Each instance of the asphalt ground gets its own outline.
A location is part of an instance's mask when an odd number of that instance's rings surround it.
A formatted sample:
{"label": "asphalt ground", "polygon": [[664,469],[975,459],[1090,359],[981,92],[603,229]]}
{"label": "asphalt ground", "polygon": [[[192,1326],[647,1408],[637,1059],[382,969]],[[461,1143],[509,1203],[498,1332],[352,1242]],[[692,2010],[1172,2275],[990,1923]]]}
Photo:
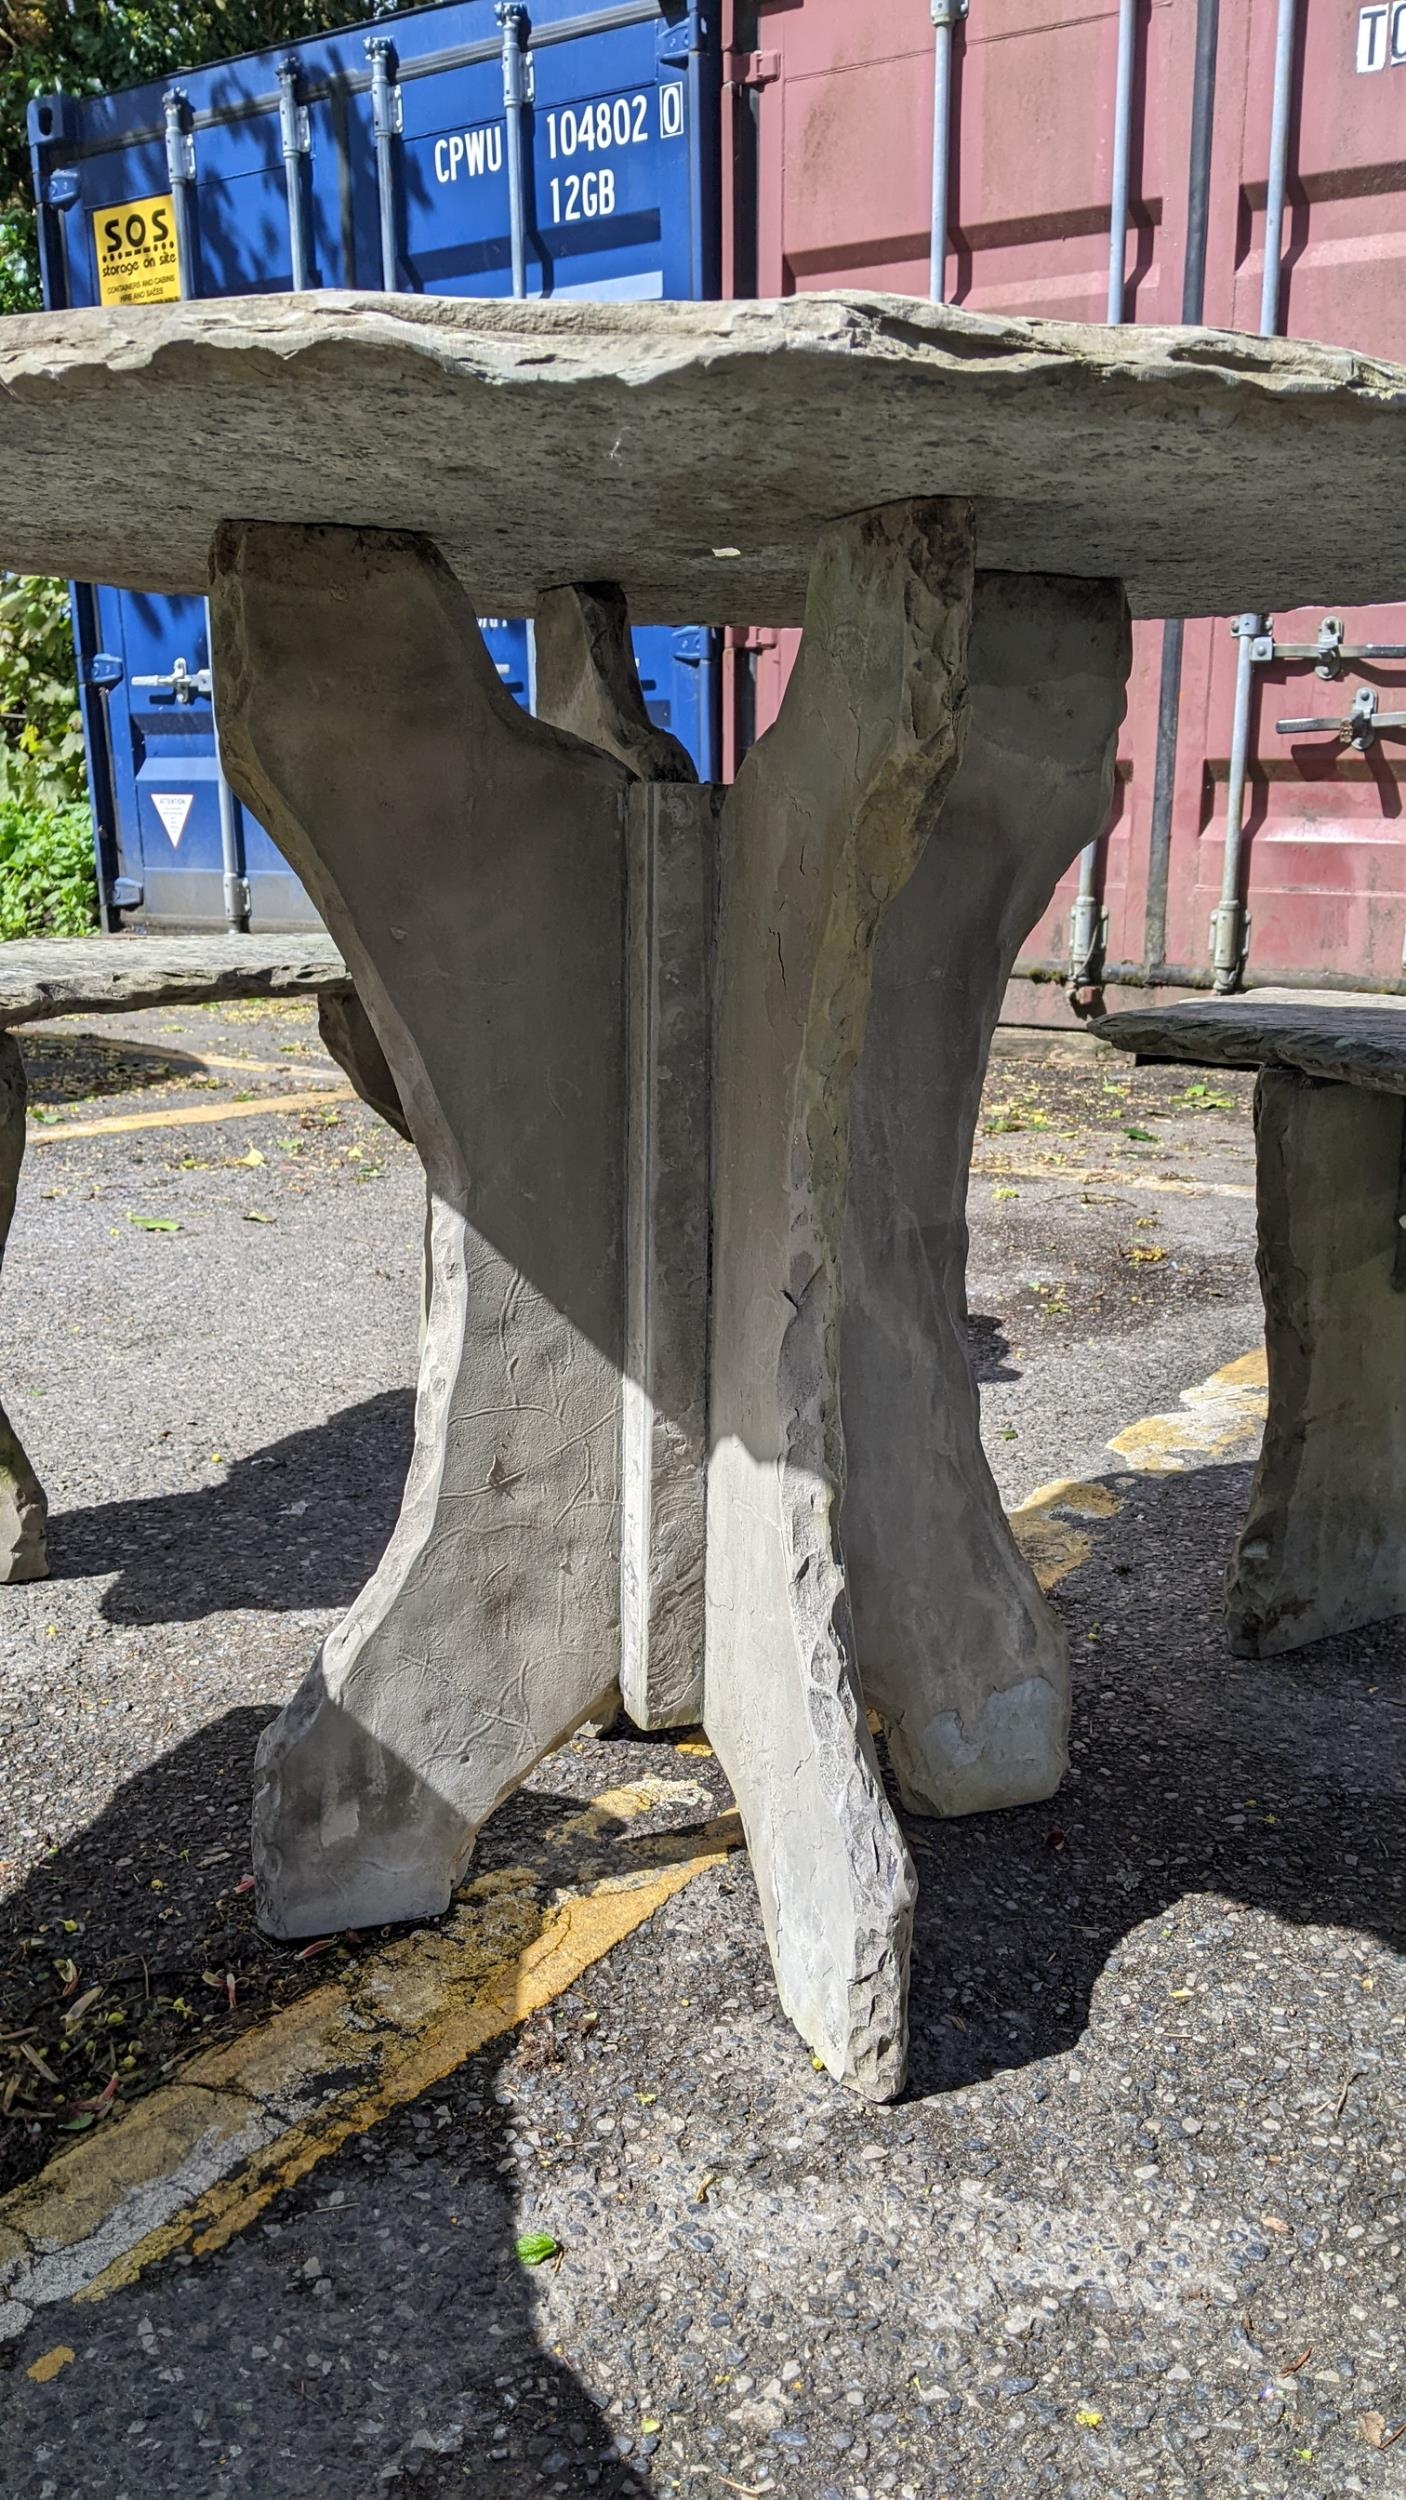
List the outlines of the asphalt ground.
{"label": "asphalt ground", "polygon": [[[994,1064],[972,1188],[971,1333],[993,1464],[1009,1507],[1059,1478],[1084,1484],[1083,1526],[1054,1591],[1076,1660],[1073,1769],[1049,1807],[907,1830],[920,1874],[910,2091],[891,2111],[861,2105],[816,2071],[777,2009],[745,1854],[717,1855],[612,1948],[417,2092],[354,2115],[208,2250],[180,2240],[100,2299],[49,2298],[0,2343],[2,2500],[270,2500],[752,2493],[816,2500],[1392,2493],[1406,2491],[1404,2339],[1403,1636],[1390,1626],[1258,1667],[1227,1655],[1219,1583],[1247,1491],[1245,1431],[1204,1464],[1164,1426],[1157,1472],[1134,1472],[1107,1444],[1257,1345],[1248,1084],[1058,1049]],[[258,1939],[245,1882],[251,1749],[385,1543],[408,1450],[422,1228],[412,1155],[338,1088],[305,1007],[157,1013],[23,1036],[37,1117],[0,1298],[6,1402],[51,1493],[53,1579],[0,1594],[0,2034],[5,2178],[111,2158],[202,2058],[246,2056],[328,1989],[353,2001],[395,1950],[384,1936],[333,1940],[311,1961]],[[573,1831],[568,1894],[631,1848],[687,1849],[728,1804],[716,1764],[695,1744],[577,1738],[486,1831],[474,1882],[523,1886]],[[183,1124],[56,1133],[160,1112]]]}

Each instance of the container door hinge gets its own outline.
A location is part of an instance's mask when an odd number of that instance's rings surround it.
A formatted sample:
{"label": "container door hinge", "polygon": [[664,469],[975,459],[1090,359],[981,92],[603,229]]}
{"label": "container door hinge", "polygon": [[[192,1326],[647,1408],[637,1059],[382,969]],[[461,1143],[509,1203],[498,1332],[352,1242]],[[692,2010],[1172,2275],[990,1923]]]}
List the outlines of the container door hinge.
{"label": "container door hinge", "polygon": [[98,651],[89,661],[86,672],[86,682],[89,687],[102,690],[110,689],[121,682],[125,674],[125,665],[121,657]]}
{"label": "container door hinge", "polygon": [[44,188],[44,202],[51,210],[66,211],[78,202],[81,188],[79,172],[71,167],[54,170],[47,178]]}
{"label": "container door hinge", "polygon": [[163,107],[168,178],[174,188],[195,181],[196,171],[194,136],[186,121],[188,99],[184,88],[172,86],[163,95]]}
{"label": "container door hinge", "polygon": [[690,55],[707,51],[713,36],[707,9],[700,5],[693,5],[684,10],[679,16],[665,19],[659,28],[657,36],[657,56],[661,63],[673,66],[685,65]]}
{"label": "container door hinge", "polygon": [[1108,928],[1108,915],[1097,895],[1079,893],[1070,907],[1070,954],[1066,987],[1072,992],[1097,986],[1100,971],[1106,955]]}
{"label": "container door hinge", "polygon": [[1210,926],[1210,950],[1216,990],[1222,994],[1231,992],[1239,986],[1247,957],[1252,923],[1251,916],[1238,901],[1223,902],[1212,912]]}
{"label": "container door hinge", "polygon": [[726,70],[729,83],[743,89],[758,89],[779,79],[781,74],[781,57],[779,51],[759,51],[750,53],[734,52],[727,55]]}
{"label": "container door hinge", "polygon": [[144,897],[144,887],[139,881],[125,876],[113,879],[109,888],[109,904],[112,909],[125,910],[141,907]]}

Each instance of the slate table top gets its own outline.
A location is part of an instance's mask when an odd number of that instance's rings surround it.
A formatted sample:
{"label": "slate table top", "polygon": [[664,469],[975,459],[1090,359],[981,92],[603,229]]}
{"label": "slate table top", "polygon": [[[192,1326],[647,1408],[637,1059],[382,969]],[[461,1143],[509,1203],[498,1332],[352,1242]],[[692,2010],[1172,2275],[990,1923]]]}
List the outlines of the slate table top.
{"label": "slate table top", "polygon": [[[223,519],[366,526],[433,536],[486,614],[531,614],[541,590],[570,580],[615,579],[628,591],[636,621],[784,624],[800,620],[814,539],[828,519],[886,502],[933,494],[972,500],[982,568],[1123,578],[1135,614],[1173,617],[1393,599],[1406,575],[1406,370],[1331,346],[1192,328],[1101,327],[980,315],[912,298],[856,292],[734,303],[494,301],[324,292],[19,316],[0,322],[0,565],[169,593],[203,590],[212,533]],[[1351,479],[1351,508],[1371,523],[1347,528],[1332,478]]]}

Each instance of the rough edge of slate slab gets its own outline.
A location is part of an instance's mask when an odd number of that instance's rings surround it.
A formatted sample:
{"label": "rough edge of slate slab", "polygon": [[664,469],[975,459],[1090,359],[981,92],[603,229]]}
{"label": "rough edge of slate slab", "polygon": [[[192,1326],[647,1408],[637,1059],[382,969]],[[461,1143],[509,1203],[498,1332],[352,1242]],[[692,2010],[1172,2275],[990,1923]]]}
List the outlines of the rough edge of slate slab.
{"label": "rough edge of slate slab", "polygon": [[[1223,614],[1247,602],[1284,608],[1332,594],[1357,604],[1388,596],[1402,564],[1390,530],[1340,542],[1316,500],[1289,491],[1336,457],[1355,461],[1361,493],[1386,492],[1399,464],[1394,425],[1406,420],[1406,369],[1341,348],[1189,327],[1114,328],[979,314],[858,289],[768,302],[602,304],[418,298],[329,291],[17,316],[0,325],[0,490],[8,463],[23,492],[0,500],[0,557],[15,570],[80,571],[82,561],[136,590],[199,590],[209,533],[221,517],[363,524],[431,533],[493,612],[531,614],[541,591],[569,578],[622,578],[637,621],[797,622],[815,528],[867,502],[955,492],[976,503],[980,567],[1121,575],[1139,616]],[[268,435],[271,474],[258,511],[215,512],[219,442],[249,461],[231,428],[240,387],[257,386],[263,414],[303,412],[330,393],[349,351],[387,444],[385,404],[394,406],[410,469],[370,495],[354,461],[346,483],[296,423]],[[146,385],[152,421],[174,401],[192,463],[188,477],[163,471],[167,508],[122,540],[126,472],[111,430],[133,381]],[[469,529],[464,504],[502,464],[508,441],[571,468],[584,519],[533,541],[514,505],[495,541],[492,514]],[[447,392],[461,421],[473,388],[574,390],[570,422],[540,446],[516,419],[456,460],[413,420]],[[101,525],[51,519],[34,487],[46,456],[45,429],[81,412],[94,438],[79,444],[106,516]],[[916,419],[897,399],[905,382],[932,393],[930,425],[950,387],[949,439],[903,459]],[[712,546],[755,472],[753,547]],[[1011,418],[1018,394],[1051,430],[1018,475],[1026,410]],[[660,536],[662,480],[679,493],[679,529]],[[754,450],[789,425],[811,462],[783,441],[769,465]],[[826,388],[845,368],[865,373],[844,405]],[[626,563],[619,523],[634,501],[639,545]],[[1148,407],[1121,436],[1111,421],[1132,395]],[[598,435],[629,470],[591,469]],[[871,397],[876,385],[893,399],[887,442]],[[838,445],[861,447],[826,497]],[[543,513],[542,477],[524,483],[526,510]],[[1291,450],[1305,474],[1273,492]],[[664,387],[666,405],[645,429],[643,403]]]}
{"label": "rough edge of slate slab", "polygon": [[345,965],[330,937],[316,933],[303,937],[212,935],[136,936],[14,940],[0,946],[0,1029],[71,1014],[123,1013],[151,1006],[206,1003],[227,999],[314,993],[347,980]]}
{"label": "rough edge of slate slab", "polygon": [[1283,1067],[1316,1077],[1394,1093],[1406,1093],[1406,998],[1354,993],[1250,992],[1232,998],[1178,1001],[1161,1008],[1133,1009],[1090,1020],[1089,1030],[1113,1046],[1149,1059],[1238,1068]]}

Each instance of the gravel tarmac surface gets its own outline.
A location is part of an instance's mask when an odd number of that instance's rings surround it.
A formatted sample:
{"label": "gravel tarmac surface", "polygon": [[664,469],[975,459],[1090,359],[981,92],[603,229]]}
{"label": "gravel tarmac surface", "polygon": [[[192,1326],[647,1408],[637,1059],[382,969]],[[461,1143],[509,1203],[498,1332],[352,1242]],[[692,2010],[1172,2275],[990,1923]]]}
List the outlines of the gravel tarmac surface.
{"label": "gravel tarmac surface", "polygon": [[[1402,1989],[1406,1639],[1391,1625],[1262,1665],[1229,1658],[1219,1623],[1219,1582],[1247,1493],[1244,1463],[1129,1477],[1106,1441],[1258,1342],[1247,1082],[1057,1050],[995,1064],[972,1187],[972,1338],[993,1461],[1008,1503],[1057,1477],[1098,1476],[1120,1502],[1056,1595],[1075,1653],[1077,1701],[1071,1778],[1050,1806],[954,1823],[908,1822],[920,1878],[910,2091],[895,2109],[869,2109],[816,2072],[777,2008],[745,1857],[700,1877],[544,2013],[318,2167],[218,2256],[172,2259],[101,2303],[50,2308],[0,2351],[0,2500],[337,2500],[783,2494],[790,2500],[1102,2500],[1406,2493],[1406,1989]],[[53,1579],[0,1596],[0,2032],[39,2016],[62,2033],[62,1974],[157,1972],[168,2001],[120,2095],[305,1985],[288,1950],[260,1943],[242,1894],[252,1742],[384,1544],[408,1447],[422,1215],[415,1159],[356,1103],[34,1146],[1,1290],[6,1398],[51,1494]],[[24,1040],[38,1111],[68,1122],[334,1082],[305,1007],[139,1015],[90,1044],[54,1025]],[[489,1827],[484,1863],[522,1852],[568,1802],[649,1772],[679,1783],[642,1831],[726,1802],[716,1765],[661,1742],[577,1739]],[[12,2177],[46,2157],[53,2121],[17,2106],[0,2133]],[[215,1940],[239,1975],[235,2006],[178,1978]],[[561,2243],[559,2264],[525,2268],[515,2241],[537,2229]],[[270,1073],[176,1067],[175,1051],[263,1062]],[[48,2381],[27,2372],[57,2345],[75,2357]]]}

